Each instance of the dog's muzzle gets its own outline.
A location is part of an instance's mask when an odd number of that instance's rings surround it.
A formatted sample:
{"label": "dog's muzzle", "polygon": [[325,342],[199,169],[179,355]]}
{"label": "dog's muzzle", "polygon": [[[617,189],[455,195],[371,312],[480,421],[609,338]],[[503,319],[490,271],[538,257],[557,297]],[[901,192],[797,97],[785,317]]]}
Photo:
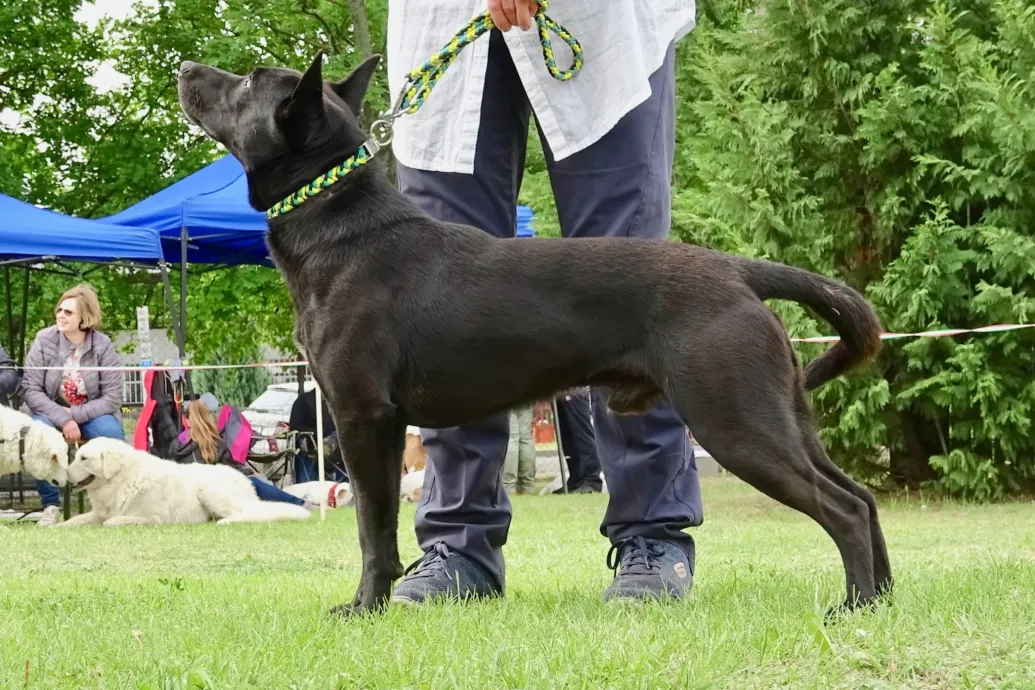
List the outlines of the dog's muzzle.
{"label": "dog's muzzle", "polygon": [[74,489],[82,489],[91,484],[95,480],[96,476],[94,475],[89,475],[84,479],[72,485]]}

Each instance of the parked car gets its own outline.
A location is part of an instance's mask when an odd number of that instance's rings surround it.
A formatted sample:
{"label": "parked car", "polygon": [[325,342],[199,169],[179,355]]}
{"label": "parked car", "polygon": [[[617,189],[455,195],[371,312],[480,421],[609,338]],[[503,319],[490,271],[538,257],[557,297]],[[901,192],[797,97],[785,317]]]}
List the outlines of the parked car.
{"label": "parked car", "polygon": [[[287,431],[292,407],[298,396],[298,383],[286,383],[284,384],[272,384],[242,411],[243,415],[253,427],[253,433],[257,436],[270,436]],[[277,453],[277,441],[258,441],[252,447],[254,452],[263,453]],[[315,387],[315,381],[309,380],[304,383],[304,389],[307,393]]]}

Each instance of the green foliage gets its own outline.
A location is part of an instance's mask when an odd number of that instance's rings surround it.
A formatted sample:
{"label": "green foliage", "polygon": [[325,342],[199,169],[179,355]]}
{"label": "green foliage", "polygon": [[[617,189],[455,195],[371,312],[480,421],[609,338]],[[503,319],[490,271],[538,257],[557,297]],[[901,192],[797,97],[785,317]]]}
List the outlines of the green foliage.
{"label": "green foliage", "polygon": [[[1035,216],[1035,93],[1029,77],[1035,68],[1035,10],[1020,0],[971,1],[882,0],[874,3],[767,1],[728,27],[697,35],[680,57],[693,75],[679,87],[694,99],[682,112],[675,231],[684,239],[744,254],[776,259],[843,278],[872,298],[888,330],[907,331],[1032,321],[1035,248],[1031,230]],[[1032,486],[1035,475],[1031,421],[1035,412],[1035,339],[1030,331],[935,340],[889,341],[878,363],[815,393],[814,400],[832,456],[858,476],[874,481],[913,483],[935,480],[948,491],[985,499]],[[829,327],[777,304],[793,335],[812,335]],[[808,358],[819,348],[802,348]]]}

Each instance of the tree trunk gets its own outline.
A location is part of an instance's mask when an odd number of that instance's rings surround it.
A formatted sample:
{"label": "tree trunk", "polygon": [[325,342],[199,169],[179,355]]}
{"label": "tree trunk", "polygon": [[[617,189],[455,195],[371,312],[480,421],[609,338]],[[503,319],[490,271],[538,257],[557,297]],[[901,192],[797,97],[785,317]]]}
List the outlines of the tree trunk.
{"label": "tree trunk", "polygon": [[899,414],[900,427],[905,447],[905,452],[892,452],[890,459],[890,478],[898,486],[916,488],[924,481],[937,479],[936,473],[929,463],[929,457],[942,454],[941,441],[935,424],[912,410],[906,410]]}
{"label": "tree trunk", "polygon": [[[360,62],[370,57],[373,53],[372,41],[366,8],[365,0],[347,0],[347,5],[353,23],[354,47],[359,57]],[[385,147],[380,154],[390,181],[395,185],[395,157],[390,147]],[[369,127],[379,116],[368,101],[364,101],[362,114],[358,114],[364,126]],[[392,99],[389,93],[389,104]]]}
{"label": "tree trunk", "polygon": [[347,5],[352,21],[354,32],[354,48],[360,55],[362,60],[372,55],[372,46],[371,37],[365,3],[365,0],[347,0]]}

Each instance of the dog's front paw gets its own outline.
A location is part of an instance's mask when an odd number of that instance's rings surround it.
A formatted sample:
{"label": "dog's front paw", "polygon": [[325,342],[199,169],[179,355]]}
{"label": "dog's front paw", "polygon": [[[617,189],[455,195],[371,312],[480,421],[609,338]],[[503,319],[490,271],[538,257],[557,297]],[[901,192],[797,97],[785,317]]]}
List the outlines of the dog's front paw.
{"label": "dog's front paw", "polygon": [[826,626],[835,625],[845,618],[858,612],[871,612],[875,611],[880,600],[878,597],[870,597],[865,599],[849,600],[847,599],[843,602],[828,609],[824,615],[824,622]]}
{"label": "dog's front paw", "polygon": [[351,618],[355,613],[355,606],[351,603],[346,603],[333,608],[329,612],[332,617],[343,619]]}

